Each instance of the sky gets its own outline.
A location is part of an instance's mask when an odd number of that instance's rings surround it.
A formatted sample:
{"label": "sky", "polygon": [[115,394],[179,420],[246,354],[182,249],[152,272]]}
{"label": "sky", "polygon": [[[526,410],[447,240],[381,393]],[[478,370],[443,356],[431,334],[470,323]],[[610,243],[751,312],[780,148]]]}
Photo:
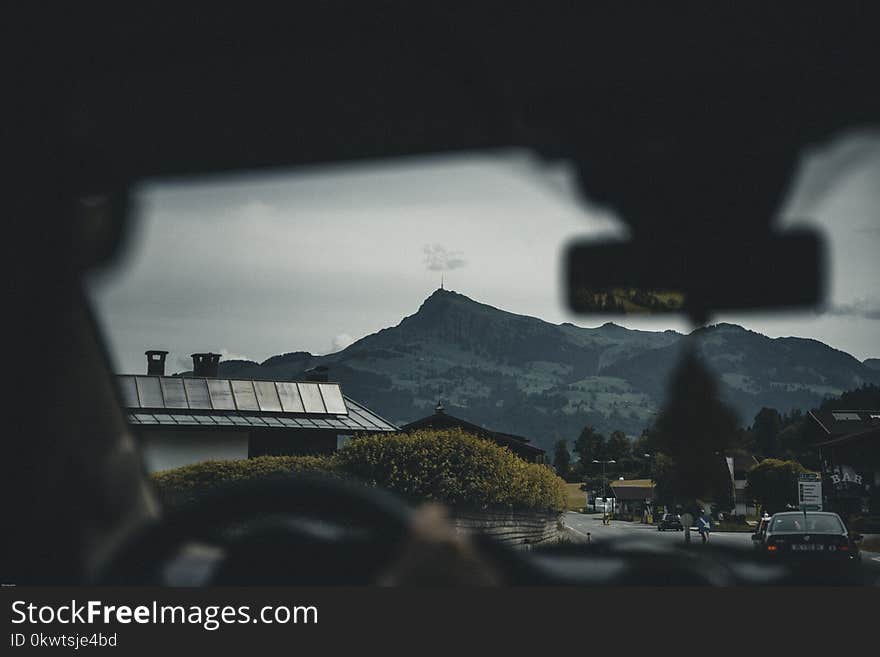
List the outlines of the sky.
{"label": "sky", "polygon": [[[590,327],[611,321],[634,329],[690,331],[690,323],[675,314],[647,318],[574,315],[564,306],[561,279],[561,251],[572,238],[626,238],[627,228],[610,208],[599,207],[576,194],[572,169],[563,163],[548,165],[520,149],[207,178],[142,183],[135,195],[136,214],[128,243],[117,265],[90,278],[87,286],[117,372],[145,372],[145,349],[169,350],[168,372],[191,369],[190,353],[204,350],[259,361],[276,354],[299,350],[325,355],[411,315],[444,279],[445,287],[507,311]],[[782,228],[803,224],[821,229],[828,240],[831,263],[829,297],[824,308],[796,313],[719,316],[711,320],[735,322],[772,337],[793,336],[816,338],[862,359],[880,354],[880,133],[863,131],[842,136],[805,151],[776,222]]]}

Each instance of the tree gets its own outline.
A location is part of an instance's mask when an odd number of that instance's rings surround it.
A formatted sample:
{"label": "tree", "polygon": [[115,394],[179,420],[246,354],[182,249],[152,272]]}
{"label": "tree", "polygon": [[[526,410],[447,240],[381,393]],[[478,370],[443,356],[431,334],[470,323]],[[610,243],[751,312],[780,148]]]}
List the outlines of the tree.
{"label": "tree", "polygon": [[746,474],[747,480],[746,494],[771,514],[785,509],[788,504],[794,505],[798,503],[798,475],[807,471],[799,462],[774,459],[765,459],[750,469]]}
{"label": "tree", "polygon": [[630,442],[622,431],[616,430],[610,434],[606,449],[606,454],[609,459],[613,459],[619,462],[630,457],[632,452]]}
{"label": "tree", "polygon": [[[696,498],[720,501],[730,498],[732,484],[724,457],[725,452],[737,442],[738,424],[735,414],[721,401],[713,376],[703,365],[694,353],[686,353],[672,378],[671,397],[649,433],[648,442],[655,447],[657,466],[655,479],[667,502],[679,502],[688,503]],[[665,458],[660,469],[660,455]]]}
{"label": "tree", "polygon": [[574,443],[574,450],[578,455],[581,462],[585,469],[591,469],[590,466],[593,460],[605,460],[605,441],[604,436],[596,431],[593,426],[587,426],[582,431]]}
{"label": "tree", "polygon": [[554,450],[554,458],[553,465],[557,474],[561,477],[566,478],[571,468],[571,456],[567,446],[567,441],[563,440],[560,440],[555,443]]}
{"label": "tree", "polygon": [[756,415],[753,422],[752,429],[754,436],[754,442],[756,451],[761,455],[765,457],[772,458],[779,456],[779,448],[778,437],[783,425],[782,418],[776,409],[764,407]]}

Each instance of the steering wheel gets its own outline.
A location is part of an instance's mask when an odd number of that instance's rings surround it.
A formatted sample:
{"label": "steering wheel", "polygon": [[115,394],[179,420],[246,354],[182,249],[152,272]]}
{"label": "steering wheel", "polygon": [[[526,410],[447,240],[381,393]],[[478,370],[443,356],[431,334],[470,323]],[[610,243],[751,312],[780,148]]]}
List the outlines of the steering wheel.
{"label": "steering wheel", "polygon": [[193,505],[174,511],[150,524],[129,538],[114,554],[96,576],[96,583],[108,585],[145,585],[162,583],[164,569],[188,542],[204,540],[215,542],[220,534],[225,555],[205,585],[310,585],[314,584],[349,585],[368,584],[397,556],[410,529],[412,509],[388,492],[332,477],[299,474],[295,476],[272,477],[229,485]]}

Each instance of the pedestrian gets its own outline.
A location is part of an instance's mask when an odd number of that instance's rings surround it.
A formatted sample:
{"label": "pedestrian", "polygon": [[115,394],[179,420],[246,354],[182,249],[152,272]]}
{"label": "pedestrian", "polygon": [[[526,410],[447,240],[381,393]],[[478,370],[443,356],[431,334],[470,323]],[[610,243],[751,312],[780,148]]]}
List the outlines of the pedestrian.
{"label": "pedestrian", "polygon": [[711,515],[703,509],[700,509],[700,516],[698,520],[698,526],[701,537],[702,543],[705,544],[708,542],[711,528]]}
{"label": "pedestrian", "polygon": [[680,517],[684,532],[685,543],[690,544],[690,528],[693,518],[691,514],[686,512],[680,516]]}

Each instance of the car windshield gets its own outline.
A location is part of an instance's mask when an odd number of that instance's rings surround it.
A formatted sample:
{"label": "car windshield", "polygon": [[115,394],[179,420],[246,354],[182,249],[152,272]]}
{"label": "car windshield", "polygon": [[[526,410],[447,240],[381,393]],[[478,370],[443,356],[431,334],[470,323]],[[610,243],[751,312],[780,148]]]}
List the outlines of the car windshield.
{"label": "car windshield", "polygon": [[[778,221],[780,231],[810,222],[829,240],[829,302],[814,311],[719,315],[700,326],[679,315],[590,317],[569,310],[560,280],[561,253],[570,240],[586,236],[625,239],[630,231],[614,211],[582,196],[570,164],[547,164],[528,151],[498,151],[180,182],[144,182],[137,195],[140,212],[129,250],[120,267],[89,280],[89,291],[110,346],[126,419],[139,441],[146,467],[164,505],[198,500],[198,482],[260,478],[266,471],[323,472],[369,482],[416,506],[428,500],[443,503],[460,526],[477,530],[507,522],[498,512],[531,514],[534,525],[507,528],[518,545],[600,542],[630,535],[657,542],[687,540],[679,533],[641,532],[665,519],[712,517],[712,536],[729,531],[729,545],[749,546],[762,514],[800,503],[802,474],[818,474],[817,503],[863,523],[880,516],[876,426],[880,413],[880,302],[873,283],[880,278],[880,137],[854,133],[803,156]],[[808,532],[840,532],[837,518],[808,515]],[[801,531],[802,516],[776,516],[772,531]]]}
{"label": "car windshield", "polygon": [[805,519],[803,515],[794,514],[790,515],[781,515],[774,518],[771,523],[768,530],[772,533],[832,533],[836,534],[843,533],[844,529],[839,519],[832,515],[814,515],[808,514]]}

